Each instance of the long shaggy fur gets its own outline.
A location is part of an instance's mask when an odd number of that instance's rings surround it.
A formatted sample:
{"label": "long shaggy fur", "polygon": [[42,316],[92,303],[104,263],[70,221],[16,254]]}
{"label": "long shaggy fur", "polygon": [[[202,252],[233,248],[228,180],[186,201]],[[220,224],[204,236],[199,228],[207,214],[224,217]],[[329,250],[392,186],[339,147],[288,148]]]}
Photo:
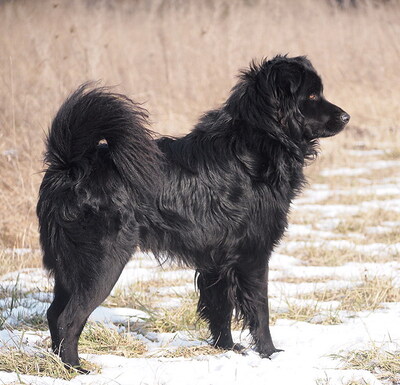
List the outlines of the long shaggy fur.
{"label": "long shaggy fur", "polygon": [[318,138],[333,135],[341,130],[349,120],[347,113],[323,99],[321,82],[310,62],[305,57],[291,58],[278,56],[271,60],[253,64],[241,76],[226,102],[218,109],[207,112],[191,132],[184,137],[153,140],[146,124],[147,114],[140,106],[121,95],[114,94],[103,88],[89,89],[87,85],[81,87],[67,99],[54,119],[47,141],[46,163],[48,167],[41,186],[37,210],[45,265],[55,276],[54,300],[47,313],[54,351],[59,353],[64,362],[73,366],[79,366],[77,347],[78,338],[89,314],[106,298],[136,247],[153,252],[158,259],[170,258],[195,269],[200,296],[198,308],[200,316],[208,321],[214,344],[221,348],[241,350],[232,340],[230,325],[233,312],[249,327],[257,351],[266,358],[276,351],[269,332],[267,289],[269,256],[285,231],[290,204],[305,182],[302,168],[315,157]]}

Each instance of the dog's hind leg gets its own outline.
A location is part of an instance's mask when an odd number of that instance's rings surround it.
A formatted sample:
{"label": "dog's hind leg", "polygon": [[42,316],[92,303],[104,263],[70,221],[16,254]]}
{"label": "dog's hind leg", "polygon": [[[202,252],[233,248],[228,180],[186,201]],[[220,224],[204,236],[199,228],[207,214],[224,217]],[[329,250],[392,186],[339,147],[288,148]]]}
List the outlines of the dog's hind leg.
{"label": "dog's hind leg", "polygon": [[58,318],[65,308],[70,298],[70,294],[68,290],[64,288],[59,279],[55,276],[54,298],[52,303],[47,311],[47,318],[52,341],[52,349],[55,354],[59,354],[60,340],[57,325]]}
{"label": "dog's hind leg", "polygon": [[57,321],[57,329],[59,341],[59,353],[63,362],[66,364],[76,368],[84,374],[88,371],[81,369],[78,355],[78,341],[84,326],[89,316],[105,299],[109,294],[119,277],[127,261],[123,261],[116,257],[111,260],[108,257],[103,259],[96,268],[96,272],[89,275],[87,270],[80,279],[84,284],[72,292],[68,302]]}
{"label": "dog's hind leg", "polygon": [[197,284],[200,291],[200,296],[198,304],[198,311],[202,319],[206,320],[209,324],[214,346],[219,348],[239,351],[244,350],[242,346],[234,344],[231,333],[231,321],[233,309],[233,305],[228,299],[228,285],[226,279],[220,276],[216,273],[198,272]]}

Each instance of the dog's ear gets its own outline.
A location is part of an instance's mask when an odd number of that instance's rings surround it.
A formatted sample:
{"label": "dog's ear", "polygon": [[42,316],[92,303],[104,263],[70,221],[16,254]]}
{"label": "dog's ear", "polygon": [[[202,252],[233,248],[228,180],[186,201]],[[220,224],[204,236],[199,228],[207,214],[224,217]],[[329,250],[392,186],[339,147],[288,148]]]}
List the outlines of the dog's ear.
{"label": "dog's ear", "polygon": [[253,61],[248,69],[241,72],[240,79],[238,83],[233,87],[231,94],[225,105],[226,109],[234,119],[244,120],[253,125],[267,129],[273,126],[278,125],[275,129],[279,130],[279,126],[285,126],[284,121],[288,113],[297,113],[297,97],[295,96],[301,85],[304,72],[304,65],[301,64],[302,57],[290,60],[283,56],[278,56],[269,61],[265,60],[260,63]]}
{"label": "dog's ear", "polygon": [[289,60],[284,57],[278,57],[271,61],[266,69],[266,84],[269,94],[273,95],[272,99],[274,100],[276,118],[278,123],[277,125],[281,134],[286,136],[292,140],[296,138],[301,138],[302,134],[302,115],[299,109],[298,102],[298,96],[305,74],[305,68],[308,61],[306,58],[300,57]]}
{"label": "dog's ear", "polygon": [[295,96],[301,85],[304,74],[304,68],[298,64],[293,62],[280,61],[272,64],[268,72],[267,80],[268,86],[272,92],[279,100],[283,100],[283,98],[290,98]]}

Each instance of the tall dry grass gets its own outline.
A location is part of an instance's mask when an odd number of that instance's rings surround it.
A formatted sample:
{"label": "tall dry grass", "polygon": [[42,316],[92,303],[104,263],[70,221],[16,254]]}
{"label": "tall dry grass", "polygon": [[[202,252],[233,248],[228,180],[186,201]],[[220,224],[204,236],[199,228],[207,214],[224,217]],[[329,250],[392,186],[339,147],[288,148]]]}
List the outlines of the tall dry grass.
{"label": "tall dry grass", "polygon": [[36,221],[34,211],[40,175],[43,132],[48,128],[51,117],[67,94],[79,84],[90,79],[102,79],[104,85],[118,85],[117,90],[143,102],[150,111],[154,129],[162,133],[177,134],[188,131],[200,113],[222,102],[233,84],[239,68],[246,66],[252,58],[270,57],[277,53],[307,54],[323,77],[327,96],[351,113],[354,132],[364,131],[374,140],[376,133],[393,142],[393,130],[398,128],[400,91],[398,84],[398,65],[400,57],[400,4],[396,1],[378,7],[365,0],[359,8],[339,8],[324,0],[206,0],[202,1],[188,0],[102,0],[71,1],[63,0],[2,0],[0,6],[0,247],[37,247]]}

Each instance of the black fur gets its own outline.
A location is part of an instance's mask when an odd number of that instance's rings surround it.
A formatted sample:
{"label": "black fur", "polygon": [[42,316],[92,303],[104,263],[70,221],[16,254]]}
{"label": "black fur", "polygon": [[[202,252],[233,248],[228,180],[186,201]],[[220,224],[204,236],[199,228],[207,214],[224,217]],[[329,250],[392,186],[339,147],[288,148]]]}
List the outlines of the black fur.
{"label": "black fur", "polygon": [[54,351],[69,365],[79,366],[77,347],[79,336],[89,315],[108,295],[136,247],[153,252],[159,260],[169,258],[196,269],[200,295],[198,311],[209,324],[214,344],[220,348],[241,350],[232,341],[230,326],[233,311],[249,327],[256,351],[266,358],[276,351],[269,332],[267,290],[269,256],[285,231],[290,203],[305,183],[303,168],[307,162],[315,157],[318,138],[334,135],[343,129],[350,116],[323,98],[321,81],[311,64],[305,57],[290,58],[278,56],[271,60],[251,65],[241,76],[228,99],[220,108],[206,113],[190,134],[180,138],[164,138],[153,140],[146,124],[146,112],[127,98],[101,88],[90,90],[83,85],[62,105],[52,124],[47,141],[46,163],[48,167],[41,186],[37,210],[45,265],[55,276],[54,300],[47,313]]}

